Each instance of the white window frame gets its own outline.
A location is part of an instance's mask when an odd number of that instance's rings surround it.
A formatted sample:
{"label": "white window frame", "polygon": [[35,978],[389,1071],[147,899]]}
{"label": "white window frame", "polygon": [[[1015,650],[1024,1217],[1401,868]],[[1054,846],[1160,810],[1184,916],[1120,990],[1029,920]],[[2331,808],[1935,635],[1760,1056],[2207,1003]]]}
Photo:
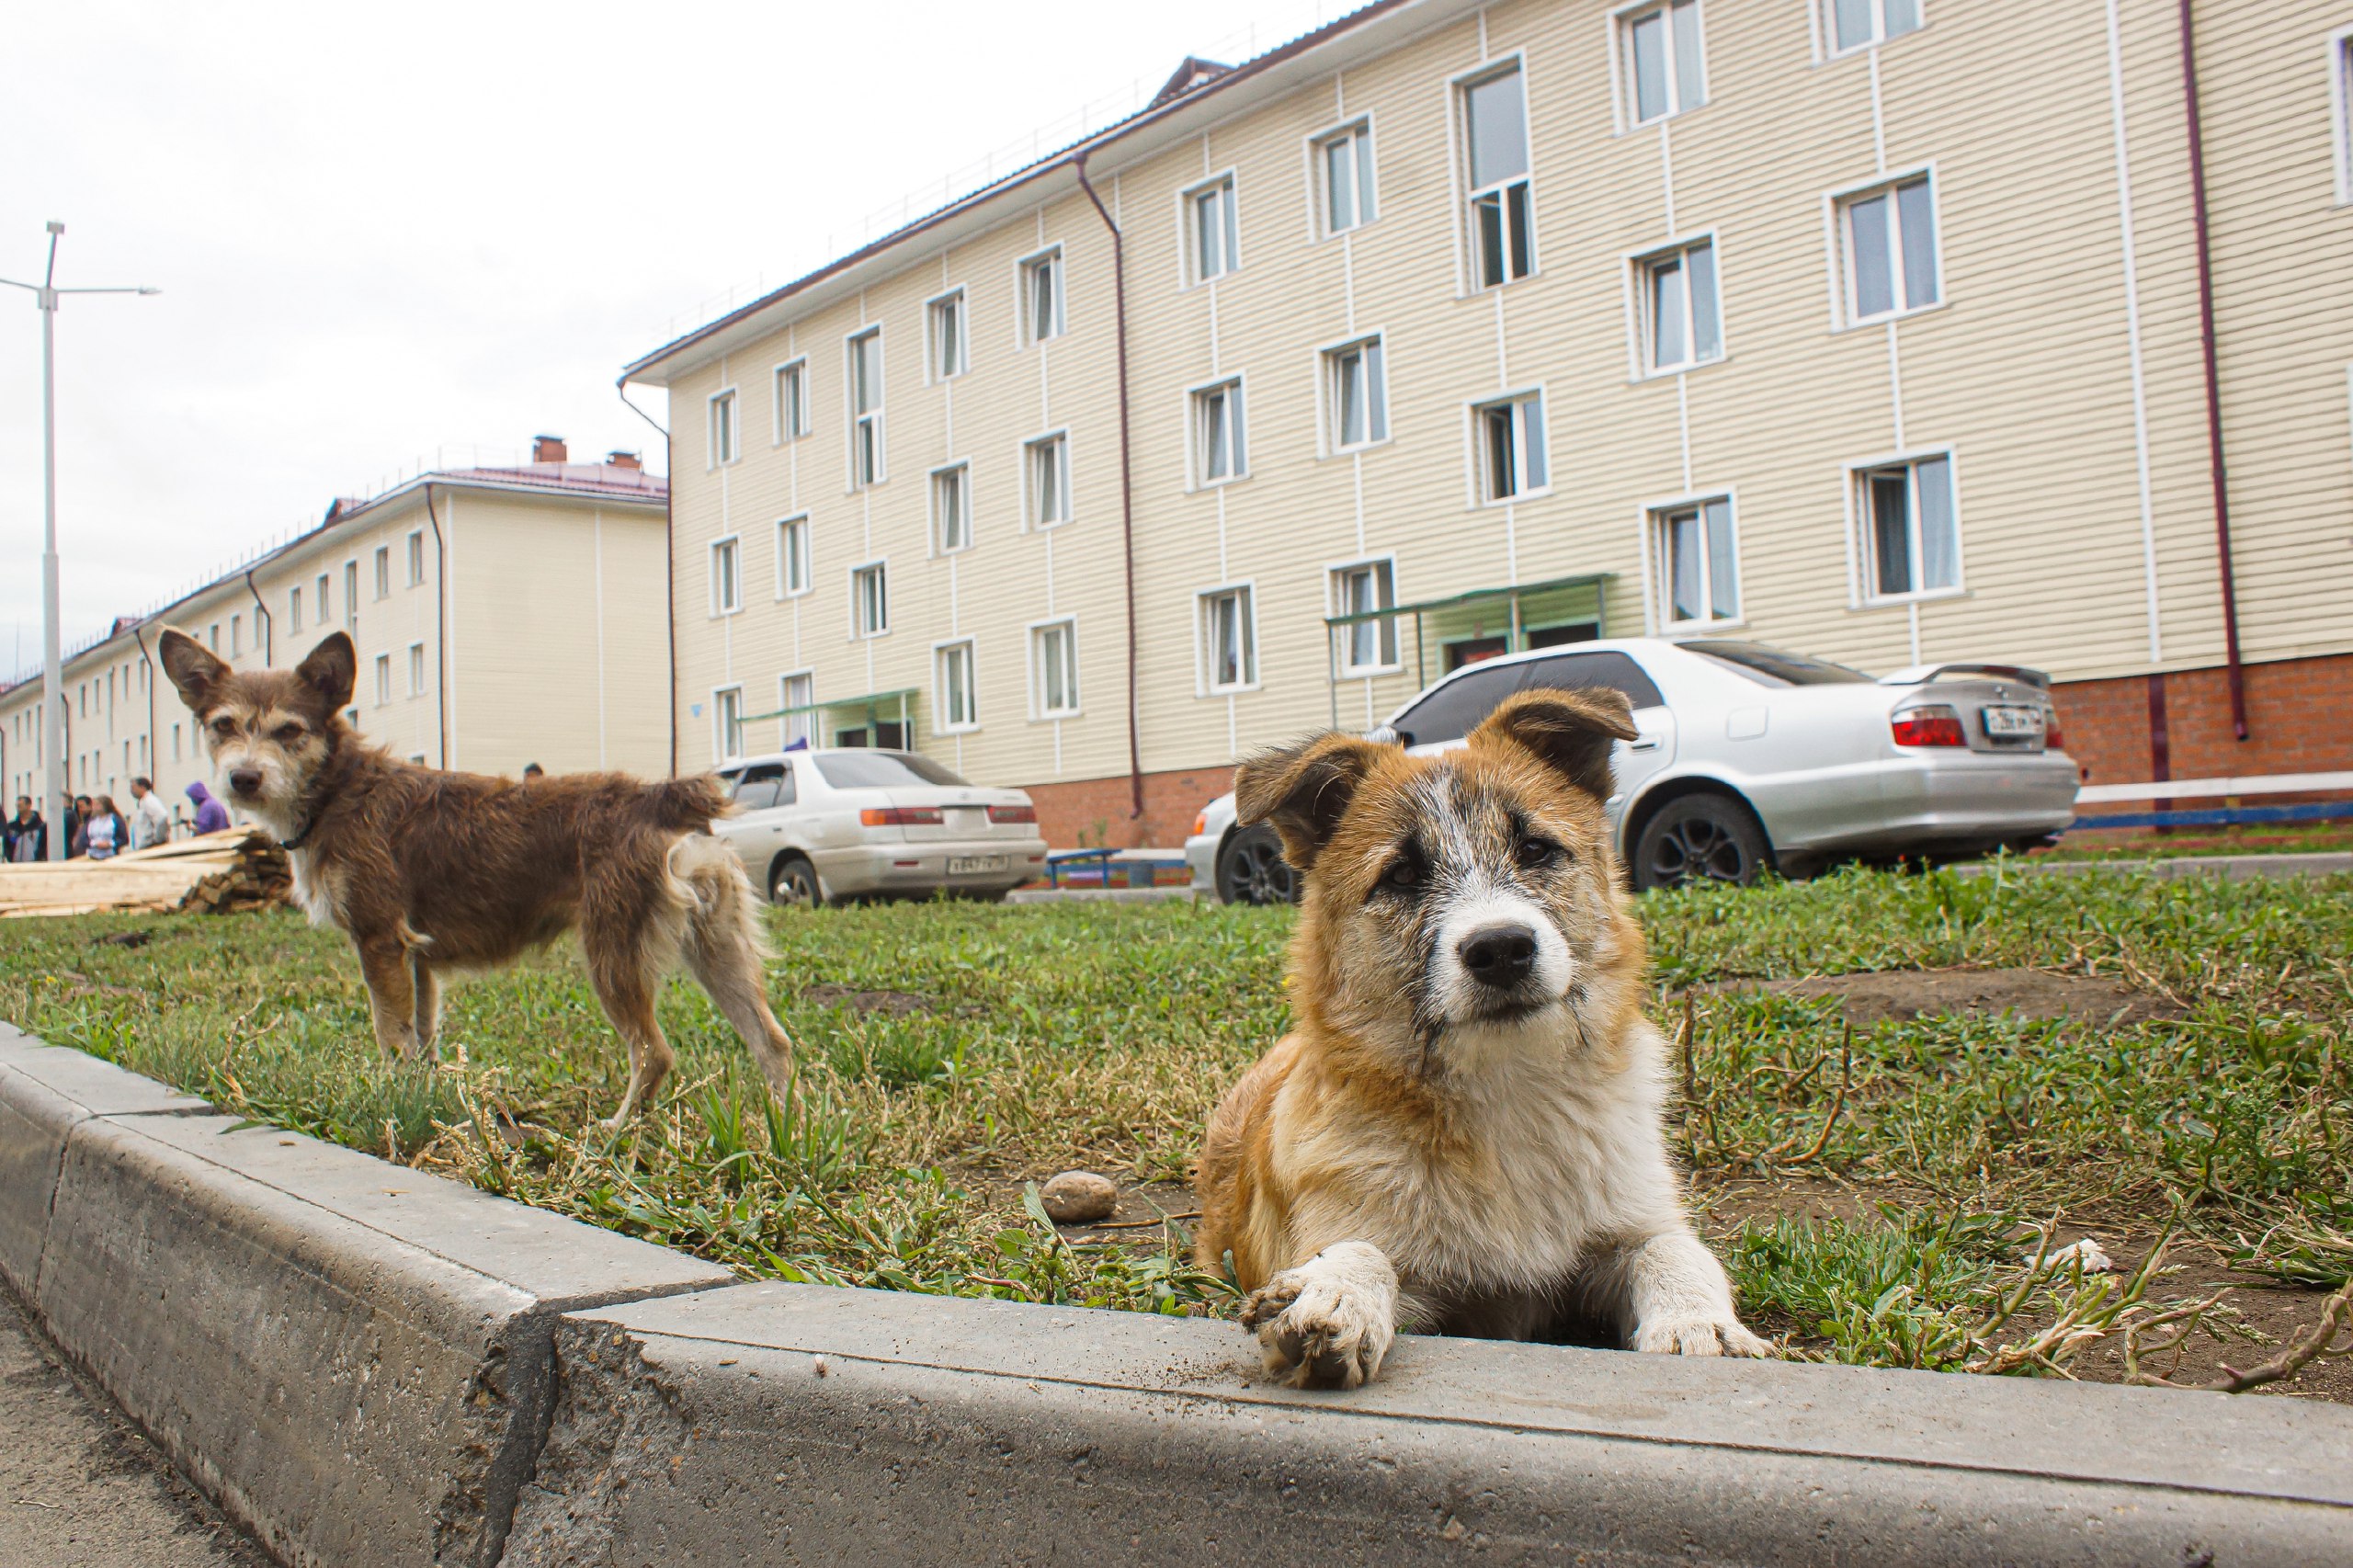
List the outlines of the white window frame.
{"label": "white window frame", "polygon": [[[1404,668],[1397,619],[1393,618],[1333,629],[1340,646],[1333,666],[1341,679],[1370,678],[1396,673]],[[1396,587],[1396,560],[1393,552],[1350,559],[1327,565],[1325,573],[1328,614],[1348,614],[1345,594],[1346,578],[1367,570],[1387,575],[1388,603],[1375,608],[1393,609],[1399,601]],[[1353,662],[1353,638],[1359,626],[1374,629],[1377,653],[1386,652],[1388,657],[1362,665]]]}
{"label": "white window frame", "polygon": [[[934,733],[942,735],[975,733],[982,726],[977,712],[977,656],[974,638],[968,635],[937,641],[933,645],[933,690]],[[956,719],[949,699],[948,671],[954,655],[961,654],[967,714]]]}
{"label": "white window frame", "polygon": [[[1967,593],[1965,538],[1960,455],[1956,446],[1914,448],[1845,464],[1849,552],[1854,575],[1850,581],[1850,608],[1872,608],[1959,597]],[[1915,469],[1921,461],[1946,460],[1950,494],[1954,581],[1949,585],[1890,593],[1879,592],[1868,483],[1870,475],[1901,466]],[[1923,561],[1915,472],[1908,504],[1909,546],[1916,582]]]}
{"label": "white window frame", "polygon": [[[1037,434],[1022,442],[1018,456],[1021,477],[1023,531],[1040,531],[1066,525],[1074,516],[1072,484],[1073,466],[1070,450],[1070,432],[1067,426]],[[1041,458],[1041,449],[1056,443],[1059,517],[1040,516],[1036,466]]]}
{"label": "white window frame", "polygon": [[[1471,451],[1473,502],[1478,506],[1507,506],[1552,494],[1553,466],[1550,456],[1551,419],[1544,386],[1538,384],[1480,399],[1466,404]],[[1540,409],[1540,437],[1533,449],[1543,467],[1542,482],[1502,494],[1496,493],[1487,438],[1486,417],[1493,409],[1529,403],[1533,403]],[[1530,447],[1527,437],[1528,422],[1524,415],[1514,417],[1513,452],[1515,477],[1526,474]]]}
{"label": "white window frame", "polygon": [[392,690],[392,670],[389,652],[376,653],[372,662],[375,679],[376,706],[380,708],[390,705]]}
{"label": "white window frame", "polygon": [[[1951,299],[1944,251],[1946,235],[1941,206],[1941,182],[1935,161],[1890,172],[1827,193],[1824,198],[1824,221],[1829,250],[1834,330],[1847,330],[1900,319],[1944,308]],[[1890,281],[1904,301],[1893,309],[1866,315],[1859,309],[1851,214],[1854,204],[1883,194],[1890,200]],[[1937,299],[1927,303],[1910,304],[1908,284],[1904,278],[1899,188],[1925,179],[1932,235],[1931,259],[1936,274]]]}
{"label": "white window frame", "polygon": [[329,572],[322,572],[317,574],[314,585],[316,589],[313,623],[324,629],[332,620],[332,577]]}
{"label": "white window frame", "polygon": [[[813,530],[810,514],[803,512],[779,518],[775,525],[776,561],[776,597],[779,600],[801,597],[810,592],[813,582]],[[791,570],[791,541],[796,533],[800,540],[801,568],[800,579],[796,586]]]}
{"label": "white window frame", "polygon": [[[1185,187],[1178,193],[1180,225],[1183,244],[1180,257],[1181,281],[1186,288],[1199,287],[1239,273],[1243,265],[1239,242],[1239,204],[1237,170],[1229,167]],[[1201,222],[1201,199],[1223,192],[1226,198],[1219,206],[1219,222],[1223,244],[1218,247],[1222,265],[1213,271],[1204,266],[1204,233]]]}
{"label": "white window frame", "polygon": [[771,375],[772,401],[772,445],[780,445],[809,435],[813,427],[808,356],[804,355],[774,365]]}
{"label": "white window frame", "polygon": [[[1724,488],[1667,497],[1648,503],[1643,510],[1646,573],[1652,587],[1652,623],[1663,632],[1728,630],[1746,624],[1746,604],[1740,579],[1740,508],[1735,490]],[[1701,574],[1699,597],[1708,611],[1695,619],[1675,616],[1670,528],[1673,519],[1695,512],[1699,515]],[[1706,506],[1722,502],[1728,508],[1734,613],[1727,618],[1713,614],[1714,567],[1706,535]]]}
{"label": "white window frame", "polygon": [[[1059,242],[1018,258],[1015,265],[1017,344],[1024,349],[1059,337],[1067,333],[1068,267],[1063,245]],[[1052,284],[1051,331],[1040,333],[1037,329],[1036,292],[1038,274],[1043,269],[1051,277]]]}
{"label": "white window frame", "polygon": [[[812,748],[819,744],[818,714],[814,711],[793,713],[784,711],[800,706],[814,706],[814,673],[812,668],[781,672],[779,676],[779,739],[780,750],[789,749],[796,740],[805,737]],[[807,682],[806,704],[794,703],[790,684],[797,680]],[[800,733],[795,733],[796,723],[800,726]]]}
{"label": "white window frame", "polygon": [[1838,38],[1836,13],[1837,0],[1821,0],[1814,15],[1821,42],[1821,57],[1825,60],[1841,59],[1867,52],[1901,38],[1926,31],[1930,25],[1929,0],[1910,0],[1919,13],[1918,26],[1891,37],[1886,28],[1885,10],[1888,0],[1865,0],[1871,9],[1872,35],[1862,42],[1842,46]]}
{"label": "white window frame", "polygon": [[[1245,377],[1238,372],[1187,388],[1187,416],[1189,490],[1204,490],[1250,478],[1247,415],[1249,400]],[[1213,477],[1209,474],[1209,418],[1212,399],[1224,399],[1231,452],[1228,472]]]}
{"label": "white window frame", "polygon": [[[962,375],[970,369],[971,318],[968,291],[961,283],[925,301],[926,384],[939,384]],[[943,360],[941,327],[952,308],[957,324],[953,360]]]}
{"label": "white window frame", "polygon": [[[1667,378],[1722,363],[1731,356],[1724,324],[1724,285],[1722,248],[1717,231],[1708,230],[1684,235],[1625,255],[1626,300],[1630,334],[1630,380]],[[1670,364],[1656,364],[1653,277],[1655,267],[1670,259],[1680,261],[1685,308],[1686,358]],[[1711,252],[1714,279],[1716,351],[1706,358],[1696,358],[1696,314],[1691,309],[1688,254],[1704,246]]]}
{"label": "white window frame", "polygon": [[[973,487],[969,460],[959,460],[929,471],[929,496],[931,551],[936,556],[960,554],[972,548],[975,537],[972,506]],[[945,536],[945,511],[942,504],[950,480],[954,482],[960,514],[958,520],[961,537],[960,542],[950,543]]]}
{"label": "white window frame", "polygon": [[[1029,622],[1025,629],[1028,655],[1030,719],[1039,722],[1078,717],[1083,711],[1083,695],[1076,646],[1077,616],[1063,615]],[[1068,701],[1062,707],[1049,706],[1047,690],[1048,664],[1045,644],[1049,633],[1059,631],[1066,638],[1063,673]]]}
{"label": "white window frame", "polygon": [[357,627],[359,612],[359,573],[358,558],[354,557],[344,562],[345,608],[346,626]]}
{"label": "white window frame", "polygon": [[[1541,273],[1541,251],[1534,210],[1536,148],[1529,111],[1529,68],[1525,51],[1515,51],[1483,62],[1476,68],[1449,79],[1449,125],[1456,148],[1454,177],[1461,193],[1460,213],[1464,294],[1475,294],[1511,285]],[[1487,186],[1472,185],[1470,91],[1487,82],[1516,72],[1521,76],[1523,131],[1529,154],[1525,173]],[[1495,194],[1503,210],[1506,275],[1495,283],[1483,282],[1477,217],[1478,205],[1488,194]],[[1515,184],[1526,185],[1525,220],[1529,268],[1518,275],[1509,275],[1509,235],[1508,205],[1500,199]]]}
{"label": "white window frame", "polygon": [[298,583],[290,586],[288,590],[288,603],[290,625],[290,634],[300,634],[303,630],[302,603],[302,585]]}
{"label": "white window frame", "polygon": [[[745,755],[743,749],[743,687],[741,682],[711,688],[713,756],[721,763],[736,761]],[[732,728],[733,745],[730,744]]]}
{"label": "white window frame", "polygon": [[2336,173],[2336,204],[2353,206],[2353,24],[2332,31],[2326,43],[2332,119],[2332,144]]}
{"label": "white window frame", "polygon": [[[852,641],[866,641],[890,635],[890,590],[887,558],[879,558],[853,565],[849,570],[848,578],[850,592],[850,631]],[[878,627],[870,628],[867,616],[865,585],[870,574],[879,575],[881,620]]]}
{"label": "white window frame", "polygon": [[[230,620],[230,657],[233,659],[241,656],[244,651],[243,637],[244,618],[241,612],[232,614]],[[89,712],[85,700],[85,713]]]}
{"label": "white window frame", "polygon": [[[843,335],[845,377],[844,392],[847,429],[847,457],[850,492],[878,486],[888,480],[885,403],[886,371],[884,335],[881,324],[870,324]],[[874,388],[876,402],[863,413],[858,408],[859,345],[870,339],[875,347]],[[870,470],[862,466],[860,442],[870,425]]]}
{"label": "white window frame", "polygon": [[740,533],[731,533],[711,540],[707,551],[709,616],[715,618],[739,613],[743,606],[743,557]]}
{"label": "white window frame", "polygon": [[[1322,241],[1361,231],[1379,221],[1378,178],[1379,164],[1374,142],[1373,116],[1359,114],[1305,138],[1311,206],[1310,231],[1312,240]],[[1355,218],[1346,225],[1333,224],[1328,148],[1343,141],[1349,142],[1356,177],[1352,198],[1358,207]]]}
{"label": "white window frame", "polygon": [[373,567],[374,598],[378,603],[389,598],[391,589],[390,548],[388,544],[376,546],[372,559]]}
{"label": "white window frame", "polygon": [[[1194,618],[1197,665],[1197,695],[1206,697],[1260,690],[1260,665],[1256,623],[1256,599],[1255,580],[1243,580],[1198,590],[1194,596]],[[1242,679],[1233,683],[1220,683],[1214,678],[1216,660],[1214,646],[1214,604],[1224,596],[1240,594],[1245,613],[1240,619],[1240,630],[1244,641]]]}
{"label": "white window frame", "polygon": [[707,397],[707,471],[729,465],[740,459],[742,443],[738,388],[730,383]]}
{"label": "white window frame", "polygon": [[426,555],[424,548],[424,533],[422,529],[415,529],[406,536],[405,557],[408,577],[405,586],[421,586],[426,581]]}
{"label": "white window frame", "polygon": [[421,640],[410,643],[408,650],[409,697],[417,698],[426,695],[426,645]]}
{"label": "white window frame", "polygon": [[[1682,102],[1680,64],[1671,13],[1677,0],[1634,0],[1615,9],[1610,16],[1611,75],[1616,85],[1620,133],[1658,125],[1706,106],[1710,99],[1706,35],[1705,0],[1691,0],[1699,45],[1699,97],[1694,102]],[[1641,115],[1639,82],[1634,61],[1634,27],[1654,14],[1665,16],[1665,78],[1669,108],[1647,118]]]}
{"label": "white window frame", "polygon": [[[1386,445],[1392,438],[1389,415],[1390,357],[1383,329],[1355,333],[1347,338],[1317,348],[1316,366],[1322,451],[1326,456],[1353,454]],[[1368,347],[1379,351],[1378,396],[1368,408],[1368,437],[1360,441],[1344,441],[1344,404],[1341,366],[1345,356]],[[1379,434],[1370,433],[1377,424]]]}

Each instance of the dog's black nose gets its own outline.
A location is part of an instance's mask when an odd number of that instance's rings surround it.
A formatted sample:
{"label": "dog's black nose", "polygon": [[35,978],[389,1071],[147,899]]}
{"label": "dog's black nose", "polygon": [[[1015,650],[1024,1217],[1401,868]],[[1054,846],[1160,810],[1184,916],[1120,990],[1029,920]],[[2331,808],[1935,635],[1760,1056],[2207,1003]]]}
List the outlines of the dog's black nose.
{"label": "dog's black nose", "polygon": [[258,769],[233,769],[229,776],[229,782],[233,793],[243,795],[251,795],[259,791],[262,782],[262,775]]}
{"label": "dog's black nose", "polygon": [[1461,939],[1457,949],[1461,960],[1473,980],[1489,986],[1506,987],[1523,983],[1531,972],[1537,949],[1536,933],[1525,925],[1512,924],[1483,927]]}

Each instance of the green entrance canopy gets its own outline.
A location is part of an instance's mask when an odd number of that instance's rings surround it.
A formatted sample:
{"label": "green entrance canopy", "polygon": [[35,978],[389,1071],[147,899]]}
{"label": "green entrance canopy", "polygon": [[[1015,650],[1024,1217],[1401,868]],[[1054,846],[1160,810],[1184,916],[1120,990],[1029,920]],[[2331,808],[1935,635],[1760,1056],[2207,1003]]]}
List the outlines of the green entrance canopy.
{"label": "green entrance canopy", "polygon": [[1330,690],[1333,725],[1337,728],[1337,686],[1341,678],[1340,655],[1344,629],[1365,623],[1388,622],[1410,616],[1415,623],[1415,669],[1418,686],[1427,686],[1426,633],[1428,621],[1437,620],[1441,633],[1482,609],[1501,603],[1507,610],[1504,653],[1519,653],[1530,646],[1528,609],[1570,622],[1591,622],[1596,636],[1607,631],[1606,595],[1614,574],[1601,572],[1467,592],[1449,597],[1367,611],[1327,616],[1327,685]]}

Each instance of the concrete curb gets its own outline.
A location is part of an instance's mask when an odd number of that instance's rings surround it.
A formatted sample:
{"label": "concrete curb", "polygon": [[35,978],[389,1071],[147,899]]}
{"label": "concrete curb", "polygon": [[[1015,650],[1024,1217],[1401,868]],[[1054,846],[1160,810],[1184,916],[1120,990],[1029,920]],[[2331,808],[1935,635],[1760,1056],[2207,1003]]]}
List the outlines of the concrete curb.
{"label": "concrete curb", "polygon": [[[2292,876],[2322,876],[2353,872],[2353,851],[2164,858],[2133,860],[2012,861],[2006,872],[2042,875],[2077,874],[2097,870],[2145,874],[2158,880],[2175,880],[2199,876],[2217,876],[2234,881]],[[1991,875],[1995,868],[1981,862],[1953,868],[1964,876]]]}
{"label": "concrete curb", "polygon": [[1701,1361],[1436,1338],[1402,1339],[1380,1383],[1348,1394],[1303,1394],[1264,1385],[1243,1337],[1228,1324],[778,1284],[736,1285],[712,1266],[291,1133],[239,1125],[165,1086],[6,1030],[0,1034],[0,1266],[48,1329],[221,1505],[289,1563],[740,1562],[1196,1562],[1272,1549],[1320,1562],[1417,1562],[1479,1551],[1506,1562],[2353,1563],[2353,1411],[2305,1402],[1767,1363]]}

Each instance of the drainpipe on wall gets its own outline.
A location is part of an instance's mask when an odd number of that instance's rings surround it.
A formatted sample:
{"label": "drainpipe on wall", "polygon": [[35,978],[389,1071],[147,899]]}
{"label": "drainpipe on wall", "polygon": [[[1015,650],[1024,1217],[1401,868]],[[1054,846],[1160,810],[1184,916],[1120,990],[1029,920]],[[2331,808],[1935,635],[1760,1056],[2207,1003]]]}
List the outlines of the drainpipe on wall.
{"label": "drainpipe on wall", "polygon": [[2197,260],[2209,445],[2229,691],[2234,733],[2241,742],[2249,739],[2234,586],[2220,390],[2208,203],[2205,179],[2192,0],[2179,0],[2179,19]]}
{"label": "drainpipe on wall", "polygon": [[1126,609],[1127,685],[1131,759],[1131,820],[1142,819],[1145,810],[1143,775],[1141,765],[1138,638],[1136,619],[1131,468],[1131,411],[1125,293],[1123,235],[1088,178],[1086,152],[1081,152],[1074,162],[1079,183],[1110,233],[1114,251],[1115,312],[1120,444],[1123,568]]}
{"label": "drainpipe on wall", "polygon": [[446,555],[441,527],[433,507],[432,484],[429,481],[424,490],[425,504],[435,538],[436,557],[437,623],[436,682],[439,739],[438,767],[445,771],[449,768],[448,680],[446,664],[446,648],[449,588],[446,577]]}
{"label": "drainpipe on wall", "polygon": [[258,593],[254,582],[253,570],[249,568],[243,574],[256,610],[256,628],[264,641],[265,663],[266,667],[274,663],[274,619]]}
{"label": "drainpipe on wall", "polygon": [[160,740],[155,713],[157,676],[155,662],[144,640],[143,628],[134,625],[134,637],[140,648],[146,671],[145,681],[148,690],[150,755],[147,774],[152,783],[153,774],[160,769]]}
{"label": "drainpipe on wall", "polygon": [[675,456],[669,432],[628,399],[626,375],[617,385],[617,393],[625,405],[661,435],[665,443],[666,473],[673,477],[665,486],[665,621],[667,669],[665,681],[669,726],[669,776],[678,776],[678,742],[676,636],[674,507]]}

